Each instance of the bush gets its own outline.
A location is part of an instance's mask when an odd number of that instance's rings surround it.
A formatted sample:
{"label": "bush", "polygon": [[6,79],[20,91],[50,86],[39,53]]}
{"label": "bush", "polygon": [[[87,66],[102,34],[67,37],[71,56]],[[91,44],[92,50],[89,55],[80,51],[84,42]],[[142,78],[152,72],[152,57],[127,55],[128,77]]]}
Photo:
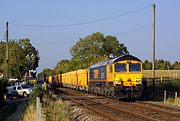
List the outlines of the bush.
{"label": "bush", "polygon": [[29,104],[35,104],[36,102],[36,97],[40,96],[38,97],[42,96],[42,90],[40,86],[41,85],[35,84],[33,87],[33,92],[30,94],[29,99]]}
{"label": "bush", "polygon": [[3,79],[0,79],[0,99],[3,99],[4,94],[6,94],[6,88],[8,84],[7,80]]}
{"label": "bush", "polygon": [[163,88],[164,90],[173,91],[174,92],[180,90],[180,81],[170,81],[169,83],[165,83],[164,87]]}

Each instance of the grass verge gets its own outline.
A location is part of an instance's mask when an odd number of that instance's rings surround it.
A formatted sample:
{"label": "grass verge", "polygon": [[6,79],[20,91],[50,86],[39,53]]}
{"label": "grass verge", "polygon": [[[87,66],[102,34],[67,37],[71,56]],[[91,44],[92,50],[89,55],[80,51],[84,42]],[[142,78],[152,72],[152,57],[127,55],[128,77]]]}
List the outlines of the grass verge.
{"label": "grass verge", "polygon": [[[61,100],[55,100],[51,98],[48,98],[44,93],[43,100],[43,111],[46,116],[46,121],[70,121],[71,119],[71,110],[70,106]],[[36,97],[41,95],[42,97],[42,92],[40,87],[37,84],[34,88],[34,92],[30,94],[30,95],[29,99],[28,104],[25,110],[24,115],[21,120],[22,121],[35,121],[36,119]]]}
{"label": "grass verge", "polygon": [[45,105],[46,119],[48,121],[70,121],[71,119],[72,110],[69,105],[61,100],[57,100],[53,101],[52,99],[48,99],[48,102],[46,106]]}
{"label": "grass verge", "polygon": [[165,103],[166,104],[171,105],[175,105],[180,106],[180,98],[177,98],[176,103],[174,98],[168,98]]}

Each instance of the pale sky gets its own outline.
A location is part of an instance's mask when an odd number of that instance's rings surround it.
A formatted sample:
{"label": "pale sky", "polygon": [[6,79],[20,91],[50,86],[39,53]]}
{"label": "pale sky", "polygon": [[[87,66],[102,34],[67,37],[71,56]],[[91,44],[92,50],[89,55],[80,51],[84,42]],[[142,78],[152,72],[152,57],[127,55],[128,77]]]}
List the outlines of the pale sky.
{"label": "pale sky", "polygon": [[[95,32],[101,32],[105,35],[109,35],[116,36],[121,43],[125,44],[131,54],[138,57],[143,61],[146,59],[152,61],[152,6],[154,0],[0,0],[0,40],[3,40],[3,36],[5,35],[5,29],[6,21],[9,21],[9,39],[16,39],[29,38],[34,47],[35,47],[39,50],[40,60],[38,71],[39,74],[44,68],[54,68],[58,61],[71,58],[69,49],[81,38],[83,38]],[[180,61],[180,0],[155,0],[156,8],[156,59],[162,59],[172,61],[170,62]],[[34,25],[36,26],[21,26],[15,24]],[[73,24],[88,23],[86,24],[75,25]],[[98,22],[92,22],[97,20],[101,20]],[[48,27],[41,27],[43,26],[50,26]],[[111,17],[115,18],[110,19]]]}

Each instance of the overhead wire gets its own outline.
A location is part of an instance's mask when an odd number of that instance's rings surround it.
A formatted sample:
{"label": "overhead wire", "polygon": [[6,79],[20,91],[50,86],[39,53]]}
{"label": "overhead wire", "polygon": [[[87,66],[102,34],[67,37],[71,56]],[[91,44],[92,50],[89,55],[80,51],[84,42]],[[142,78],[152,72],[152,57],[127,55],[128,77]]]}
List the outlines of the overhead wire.
{"label": "overhead wire", "polygon": [[149,25],[139,28],[134,29],[123,32],[117,33],[114,34],[116,35],[120,35],[129,33],[143,30],[149,28],[153,27],[151,26],[153,25]]}
{"label": "overhead wire", "polygon": [[90,21],[84,22],[74,23],[68,24],[54,25],[39,25],[27,24],[13,23],[14,22],[10,23],[10,24],[18,26],[31,27],[65,27],[76,26],[80,25],[89,24],[100,22],[109,20],[117,18],[128,15],[134,13],[138,12],[151,7],[152,6],[148,6],[134,10],[121,14],[117,15],[104,18],[100,19],[98,19]]}

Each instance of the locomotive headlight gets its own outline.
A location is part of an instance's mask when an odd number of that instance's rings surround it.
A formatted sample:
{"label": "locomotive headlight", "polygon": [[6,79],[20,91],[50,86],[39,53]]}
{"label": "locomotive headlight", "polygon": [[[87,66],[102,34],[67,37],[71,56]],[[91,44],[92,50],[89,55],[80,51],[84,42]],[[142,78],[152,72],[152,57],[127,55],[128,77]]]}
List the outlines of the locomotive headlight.
{"label": "locomotive headlight", "polygon": [[121,82],[122,81],[118,80],[113,81],[116,83],[114,84],[121,84]]}
{"label": "locomotive headlight", "polygon": [[137,80],[135,81],[139,84],[143,84],[142,83],[140,80]]}

